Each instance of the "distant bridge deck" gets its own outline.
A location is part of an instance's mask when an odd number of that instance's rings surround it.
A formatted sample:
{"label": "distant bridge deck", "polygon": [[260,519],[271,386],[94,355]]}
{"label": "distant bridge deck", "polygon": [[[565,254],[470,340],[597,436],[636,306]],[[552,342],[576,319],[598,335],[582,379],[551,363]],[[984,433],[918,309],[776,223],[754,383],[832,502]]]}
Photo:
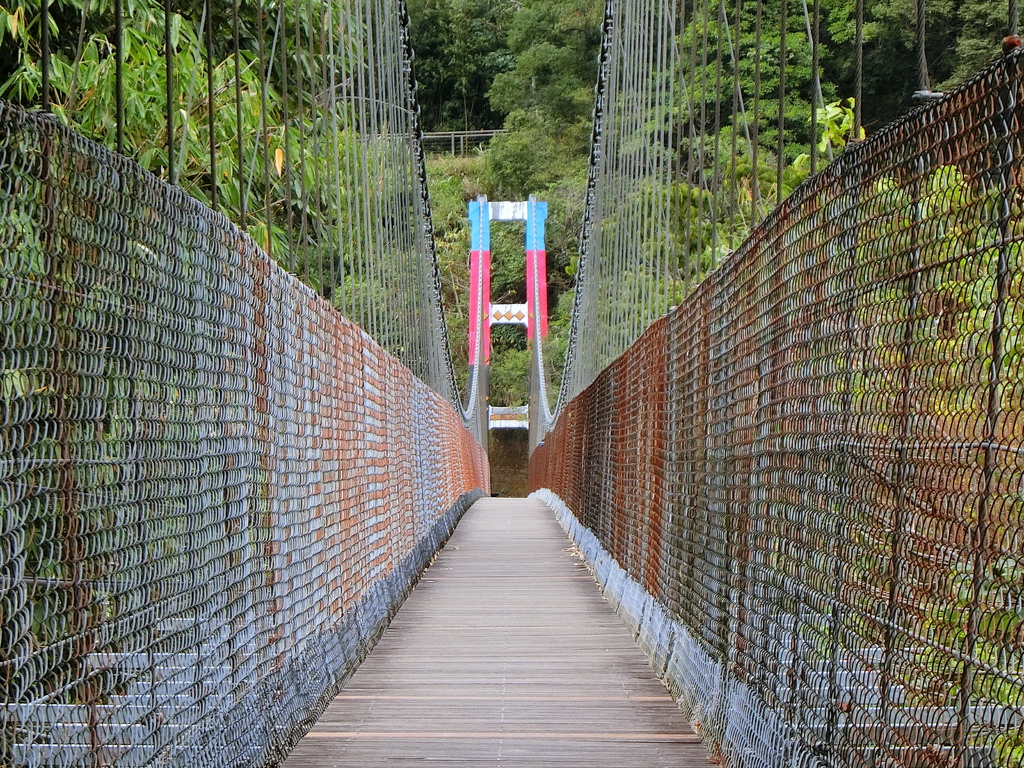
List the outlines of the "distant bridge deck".
{"label": "distant bridge deck", "polygon": [[646,662],[645,657],[607,603],[548,508],[535,500],[483,499],[468,511],[455,533],[401,609],[384,636],[350,682],[287,760],[285,768],[398,765],[613,766],[617,768],[669,765],[684,768],[710,765],[702,745]]}

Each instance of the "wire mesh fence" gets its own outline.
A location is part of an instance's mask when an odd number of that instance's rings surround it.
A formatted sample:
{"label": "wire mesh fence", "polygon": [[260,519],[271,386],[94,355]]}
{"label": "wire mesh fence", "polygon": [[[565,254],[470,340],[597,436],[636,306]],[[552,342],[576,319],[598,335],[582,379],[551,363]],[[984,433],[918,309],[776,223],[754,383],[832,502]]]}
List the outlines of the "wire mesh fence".
{"label": "wire mesh fence", "polygon": [[46,117],[0,104],[0,540],[0,766],[272,765],[352,670],[477,489],[486,487],[486,458],[447,399],[427,386],[308,287],[284,272],[224,217]]}
{"label": "wire mesh fence", "polygon": [[1021,361],[1024,320],[1021,58],[1011,54],[947,96],[853,147],[803,185],[765,220],[730,258],[568,404],[531,461],[531,486],[550,488],[677,624],[667,674],[705,737],[731,766],[1014,767],[1024,765],[1024,384]]}

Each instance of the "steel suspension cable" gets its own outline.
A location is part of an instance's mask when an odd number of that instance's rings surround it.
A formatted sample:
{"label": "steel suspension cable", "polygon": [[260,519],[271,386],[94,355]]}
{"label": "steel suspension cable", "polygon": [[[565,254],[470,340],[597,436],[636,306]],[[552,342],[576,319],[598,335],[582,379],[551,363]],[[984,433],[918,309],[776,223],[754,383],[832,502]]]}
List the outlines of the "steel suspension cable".
{"label": "steel suspension cable", "polygon": [[[685,0],[679,0],[667,18],[671,66],[669,71],[668,96],[671,105],[673,138],[672,171],[673,184],[669,194],[669,225],[665,232],[671,233],[675,245],[681,245],[681,252],[669,261],[669,266],[673,292],[677,291],[677,285],[681,283],[681,261],[684,265],[688,259],[688,249],[684,237],[682,244],[678,243],[680,225],[685,231],[685,222],[682,210],[685,167],[683,149],[686,138],[684,128],[687,119],[688,101],[682,74],[683,60],[680,49],[685,25]],[[676,88],[680,97],[676,101]]]}
{"label": "steel suspension cable", "polygon": [[[814,0],[813,14],[808,11],[807,0],[801,0],[807,34],[812,54],[812,95],[811,114],[812,138],[810,150],[811,166],[812,175],[817,172],[818,151],[818,109],[824,112],[825,108],[824,98],[821,84],[819,60],[820,1]],[[834,159],[831,145],[827,146],[829,161]]]}
{"label": "steel suspension cable", "polygon": [[[115,145],[118,154],[124,154],[124,75],[123,71],[124,55],[123,0],[115,0],[114,13],[115,17],[114,40],[115,72],[115,116],[116,134]],[[84,14],[85,4],[83,8],[83,22]]]}
{"label": "steel suspension cable", "polygon": [[298,155],[298,213],[297,236],[295,240],[295,272],[305,276],[306,282],[310,282],[309,243],[309,219],[308,215],[311,191],[307,185],[307,161],[306,134],[307,112],[306,108],[307,90],[304,56],[310,55],[310,48],[303,42],[303,7],[301,3],[296,3],[294,25],[294,40],[296,60],[295,73],[295,116],[294,123],[297,131]]}
{"label": "steel suspension cable", "polygon": [[660,243],[661,257],[654,277],[658,300],[658,315],[667,310],[673,292],[672,281],[675,271],[673,263],[677,259],[674,248],[668,246],[666,234],[673,230],[668,217],[671,213],[671,201],[675,180],[670,159],[664,149],[671,144],[673,111],[672,106],[673,93],[671,75],[675,72],[676,62],[674,57],[677,50],[673,43],[674,1],[662,0],[659,15],[659,55],[657,63],[658,80],[657,109],[662,121],[669,121],[669,125],[659,122],[661,134],[659,144],[659,174],[664,180],[662,193],[656,205],[652,200],[653,212],[651,218],[649,237],[652,241]]}
{"label": "steel suspension cable", "polygon": [[234,94],[236,146],[236,181],[239,198],[239,226],[243,231],[247,231],[247,195],[245,191],[244,146],[242,126],[242,98],[240,52],[240,39],[239,0],[233,0],[232,11],[232,54],[234,69]]}
{"label": "steel suspension cable", "polygon": [[[186,165],[189,159],[188,146],[188,138],[193,107],[196,96],[196,89],[198,78],[205,53],[201,47],[198,58],[193,58],[182,121],[182,135],[181,152],[177,154],[178,164],[176,178],[182,178],[183,173],[188,177],[188,169]],[[197,31],[197,39],[202,47],[209,21],[208,2],[204,0],[199,25]]]}
{"label": "steel suspension cable", "polygon": [[[699,151],[699,144],[697,118],[698,111],[695,106],[695,89],[697,62],[697,38],[698,0],[692,0],[690,19],[688,25],[690,29],[690,47],[688,75],[681,78],[682,86],[689,96],[688,100],[690,107],[687,119],[689,129],[688,162],[686,185],[687,205],[686,237],[687,259],[687,272],[684,288],[686,292],[699,278],[700,262],[694,263],[693,241],[702,242],[701,222],[704,200],[702,193],[704,182],[702,166],[702,156]],[[696,185],[696,212],[690,200],[693,196]],[[703,114],[703,93],[701,93],[701,114]],[[700,132],[703,133],[703,116],[700,125]],[[696,258],[700,259],[700,253],[698,248]],[[693,232],[696,226],[697,232],[696,239]]]}
{"label": "steel suspension cable", "polygon": [[752,134],[750,138],[750,146],[752,169],[752,196],[755,214],[751,217],[753,222],[759,221],[762,217],[762,204],[759,171],[759,148],[761,124],[761,99],[762,79],[761,74],[763,18],[763,0],[756,0],[754,72],[754,97],[753,110],[754,114]]}
{"label": "steel suspension cable", "polygon": [[[732,146],[731,176],[734,193],[733,217],[739,216],[741,225],[746,226],[746,218],[738,201],[739,189],[736,161],[738,160],[736,114],[742,122],[742,128],[747,147],[753,161],[754,155],[754,145],[740,79],[739,54],[742,31],[742,0],[736,0],[735,30],[736,45],[728,23],[725,28],[728,51],[733,64],[733,122],[732,131],[734,139]],[[755,98],[761,84],[755,78]],[[757,221],[757,214],[752,210],[751,221]],[[732,241],[733,230],[730,228],[730,248],[733,248]],[[756,172],[752,177],[756,179]],[[756,169],[756,163],[752,166]]]}
{"label": "steel suspension cable", "polygon": [[272,199],[270,175],[269,126],[267,117],[270,63],[273,59],[272,51],[268,61],[265,40],[267,18],[264,12],[263,0],[258,0],[258,49],[260,85],[260,133],[258,146],[254,147],[253,161],[255,164],[256,152],[262,153],[263,211],[265,222],[266,237],[263,246],[269,256],[274,257],[273,238],[272,209],[271,204]]}
{"label": "steel suspension cable", "polygon": [[[210,208],[216,211],[218,207],[217,192],[218,185],[216,132],[214,79],[215,57],[213,39],[213,0],[204,0],[204,13],[206,21],[205,49],[206,59],[207,87],[207,108],[209,139]],[[242,141],[240,135],[237,140]]]}
{"label": "steel suspension cable", "polygon": [[783,185],[785,162],[785,141],[786,77],[788,66],[788,6],[789,0],[780,0],[780,33],[777,132],[776,185],[775,205],[779,204],[783,198]]}
{"label": "steel suspension cable", "polygon": [[172,185],[177,184],[177,177],[175,153],[174,112],[174,51],[172,47],[172,13],[171,0],[164,0],[164,34],[165,76],[167,151],[168,182]]}
{"label": "steel suspension cable", "polygon": [[[87,25],[91,5],[89,0],[83,0],[80,17],[79,30],[73,68],[70,85],[68,86],[66,100],[69,108],[75,103],[83,59],[85,52],[85,40],[87,32]],[[116,51],[119,46],[117,40],[123,38],[123,18],[121,24],[121,31],[119,32],[117,19],[118,13],[117,6],[123,0],[115,0],[115,28],[114,32],[115,40],[114,46]],[[115,58],[115,82],[118,63]],[[123,17],[123,7],[120,13]]]}
{"label": "steel suspension cable", "polygon": [[854,129],[853,134],[855,139],[859,139],[863,122],[863,75],[864,53],[864,12],[865,0],[856,0],[855,47],[855,78]]}
{"label": "steel suspension cable", "polygon": [[926,11],[925,0],[916,0],[916,43],[919,89],[922,94],[930,94],[931,90],[926,50]]}
{"label": "steel suspension cable", "polygon": [[279,178],[283,178],[284,210],[284,219],[287,241],[286,268],[290,273],[297,274],[296,246],[294,231],[294,212],[292,182],[292,156],[291,137],[293,120],[291,107],[292,91],[289,74],[288,48],[287,44],[289,19],[285,15],[285,5],[282,3],[279,9],[280,24],[279,28],[280,40],[277,46],[280,56],[280,68],[282,124],[282,146],[283,160]]}
{"label": "steel suspension cable", "polygon": [[40,60],[41,74],[41,107],[44,112],[49,112],[51,108],[50,80],[51,76],[50,25],[50,11],[49,0],[41,0],[40,13],[40,38],[41,56]]}
{"label": "steel suspension cable", "polygon": [[[819,70],[819,40],[820,0],[813,0],[813,23],[809,22],[808,26],[812,55],[812,84],[815,101],[811,106],[811,132],[810,155],[810,171],[812,175],[817,174],[818,156],[818,108],[824,108],[823,103],[819,104],[817,101],[823,101],[821,90]],[[803,0],[803,6],[806,20],[807,8],[807,2]]]}
{"label": "steel suspension cable", "polygon": [[329,110],[332,153],[333,186],[335,193],[335,213],[334,232],[337,242],[331,253],[331,263],[334,276],[335,293],[334,304],[344,316],[349,313],[349,304],[345,276],[345,235],[344,222],[349,218],[342,215],[343,205],[343,192],[340,160],[339,156],[342,150],[338,118],[338,84],[336,78],[338,72],[335,35],[336,26],[340,24],[340,18],[336,18],[333,0],[329,0],[328,5],[327,21],[323,25],[327,37],[328,55],[328,76],[326,80],[328,89],[327,104]]}
{"label": "steel suspension cable", "polygon": [[[356,66],[352,101],[356,111],[354,123],[359,137],[355,149],[356,177],[366,181],[368,186],[361,190],[357,235],[353,243],[355,259],[361,263],[361,284],[359,290],[361,306],[360,320],[376,338],[381,336],[376,314],[372,312],[372,300],[368,286],[372,285],[375,275],[372,268],[377,251],[371,238],[370,227],[373,219],[370,209],[371,190],[368,185],[371,175],[369,163],[369,139],[374,138],[373,126],[367,111],[367,100],[361,96],[369,92],[366,82],[366,66]],[[364,19],[363,3],[358,1],[354,3],[356,33],[353,37],[353,45],[361,47],[369,46],[366,37],[367,23]],[[361,255],[358,251],[361,245],[364,250]]]}
{"label": "steel suspension cable", "polygon": [[740,215],[739,192],[739,185],[737,175],[738,140],[738,117],[740,110],[740,103],[739,66],[737,52],[740,42],[740,24],[742,8],[742,0],[736,0],[735,5],[734,23],[736,28],[736,45],[734,46],[732,36],[727,23],[726,28],[726,35],[732,71],[731,106],[731,114],[729,180],[732,195],[729,226],[729,251],[734,250],[736,233],[734,223],[736,217]]}
{"label": "steel suspension cable", "polygon": [[712,188],[713,192],[712,205],[712,270],[719,266],[719,233],[722,213],[723,177],[720,160],[721,142],[721,117],[722,103],[721,99],[723,72],[723,55],[722,44],[726,22],[725,0],[717,0],[716,11],[715,71],[712,172]]}
{"label": "steel suspension cable", "polygon": [[[329,81],[327,72],[331,63],[328,58],[326,37],[331,13],[331,0],[324,0],[319,20],[315,14],[311,0],[308,12],[310,28],[317,31],[317,48],[319,67],[313,68],[319,77],[312,100],[314,114],[313,139],[313,149],[317,183],[317,231],[318,270],[320,277],[320,294],[333,304],[336,279],[331,255],[337,248],[331,240],[334,230],[328,227],[324,187],[329,185],[323,178],[321,171],[324,164],[322,160],[323,152],[330,152],[333,158],[337,151],[331,142],[323,143],[324,122],[321,111],[330,104],[325,96]],[[321,117],[315,118],[319,108]]]}

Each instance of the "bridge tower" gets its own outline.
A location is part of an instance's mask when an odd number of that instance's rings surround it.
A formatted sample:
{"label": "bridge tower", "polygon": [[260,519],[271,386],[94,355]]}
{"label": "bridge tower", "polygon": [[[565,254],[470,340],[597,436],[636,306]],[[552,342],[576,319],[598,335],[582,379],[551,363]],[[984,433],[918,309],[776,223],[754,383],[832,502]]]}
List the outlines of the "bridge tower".
{"label": "bridge tower", "polygon": [[[482,425],[478,436],[482,445],[487,446],[487,434],[490,428],[530,428],[529,406],[517,408],[493,408],[489,407],[488,378],[490,355],[490,326],[502,324],[522,325],[526,328],[528,341],[533,342],[535,332],[542,341],[548,333],[547,304],[545,227],[549,206],[531,195],[527,201],[511,202],[490,202],[482,195],[468,205],[471,230],[469,324],[469,354],[470,380],[478,373],[477,423]],[[527,302],[523,304],[492,304],[490,298],[491,259],[490,248],[490,225],[492,221],[524,221],[526,225],[525,247],[526,257],[526,284]],[[531,403],[535,396],[533,390],[535,383],[531,379]]]}

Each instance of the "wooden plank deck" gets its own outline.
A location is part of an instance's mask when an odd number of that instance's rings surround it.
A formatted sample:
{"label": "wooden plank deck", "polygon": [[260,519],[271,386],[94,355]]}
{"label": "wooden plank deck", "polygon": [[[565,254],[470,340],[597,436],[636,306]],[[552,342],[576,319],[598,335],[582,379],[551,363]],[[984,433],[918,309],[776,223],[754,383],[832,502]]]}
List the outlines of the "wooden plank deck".
{"label": "wooden plank deck", "polygon": [[285,763],[285,768],[319,768],[421,765],[444,766],[583,766],[708,768],[705,751],[623,625],[604,600],[585,565],[571,553],[571,545],[549,509],[539,501],[519,499],[483,499],[469,510],[450,541],[420,582],[372,653]]}

